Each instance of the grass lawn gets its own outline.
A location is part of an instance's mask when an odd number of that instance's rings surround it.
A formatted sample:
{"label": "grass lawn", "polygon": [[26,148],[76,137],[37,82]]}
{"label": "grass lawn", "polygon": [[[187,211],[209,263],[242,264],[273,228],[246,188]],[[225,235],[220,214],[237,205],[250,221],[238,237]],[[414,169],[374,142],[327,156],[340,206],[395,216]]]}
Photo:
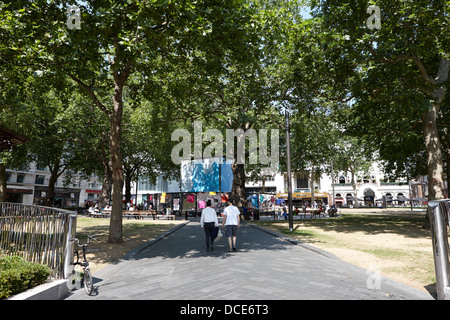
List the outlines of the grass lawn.
{"label": "grass lawn", "polygon": [[78,217],[77,220],[76,236],[81,243],[85,243],[87,234],[91,235],[98,234],[97,241],[92,241],[87,250],[87,258],[90,264],[91,269],[94,273],[108,264],[122,258],[129,251],[153,239],[162,233],[185,221],[179,220],[123,220],[123,238],[124,242],[121,244],[111,244],[107,243],[110,219],[106,219],[83,217]]}
{"label": "grass lawn", "polygon": [[435,294],[435,274],[430,230],[422,228],[424,221],[424,213],[417,213],[405,211],[381,211],[374,213],[362,213],[355,209],[342,213],[341,217],[335,218],[304,220],[294,220],[294,230],[290,232],[287,220],[271,221],[257,221],[251,222],[278,232],[329,252],[344,260],[367,269],[379,271],[383,275],[428,292]]}

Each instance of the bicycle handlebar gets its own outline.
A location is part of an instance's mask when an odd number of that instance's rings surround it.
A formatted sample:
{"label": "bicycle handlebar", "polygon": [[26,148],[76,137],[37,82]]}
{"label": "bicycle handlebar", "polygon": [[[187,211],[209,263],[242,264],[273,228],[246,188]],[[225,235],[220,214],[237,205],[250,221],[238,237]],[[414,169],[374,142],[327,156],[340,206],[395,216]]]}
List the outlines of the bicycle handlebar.
{"label": "bicycle handlebar", "polygon": [[[94,237],[100,236],[97,234],[93,235],[87,235],[88,240],[87,241],[86,245],[90,243],[88,242],[91,240],[98,240]],[[80,242],[78,238],[72,238],[68,240],[78,244],[79,246],[83,246],[79,244],[81,243]]]}

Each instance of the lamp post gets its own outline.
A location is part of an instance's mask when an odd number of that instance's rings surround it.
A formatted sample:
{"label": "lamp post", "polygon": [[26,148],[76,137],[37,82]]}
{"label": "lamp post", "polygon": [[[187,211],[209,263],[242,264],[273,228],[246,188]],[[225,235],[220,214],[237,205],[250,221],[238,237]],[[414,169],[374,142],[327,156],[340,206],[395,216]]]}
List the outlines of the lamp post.
{"label": "lamp post", "polygon": [[290,130],[289,115],[289,111],[285,110],[286,132],[286,146],[287,162],[287,166],[288,198],[288,202],[289,224],[289,229],[292,233],[293,229],[293,224],[292,195],[292,191],[291,170],[290,147]]}
{"label": "lamp post", "polygon": [[334,206],[335,204],[335,185],[334,187],[335,181],[335,177],[333,163],[333,159],[331,159],[331,166],[332,182],[332,202],[331,206]]}

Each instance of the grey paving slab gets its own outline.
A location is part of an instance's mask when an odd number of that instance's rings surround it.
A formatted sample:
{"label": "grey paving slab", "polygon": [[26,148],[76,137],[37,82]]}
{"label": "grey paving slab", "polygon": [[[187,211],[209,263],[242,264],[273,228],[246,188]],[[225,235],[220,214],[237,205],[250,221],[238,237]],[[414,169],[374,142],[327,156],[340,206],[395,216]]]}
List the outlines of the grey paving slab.
{"label": "grey paving slab", "polygon": [[204,234],[198,222],[193,221],[176,231],[154,243],[133,256],[110,265],[94,274],[94,294],[88,297],[82,290],[75,291],[66,299],[71,300],[153,300],[165,300],[169,299],[194,300],[293,300],[305,299],[324,300],[330,299],[347,300],[403,300],[434,299],[430,294],[377,275],[380,285],[373,289],[367,284],[371,273],[366,270],[345,262],[332,255],[284,240],[249,225],[243,225],[238,231],[238,252],[227,253],[226,237],[216,243],[214,252],[206,252],[204,245]]}

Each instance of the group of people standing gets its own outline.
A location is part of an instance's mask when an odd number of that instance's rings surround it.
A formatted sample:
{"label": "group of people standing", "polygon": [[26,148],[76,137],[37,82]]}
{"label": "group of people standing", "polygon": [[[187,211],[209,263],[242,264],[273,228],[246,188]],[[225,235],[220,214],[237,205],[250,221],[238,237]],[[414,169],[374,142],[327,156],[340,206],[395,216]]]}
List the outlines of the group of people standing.
{"label": "group of people standing", "polygon": [[[236,238],[237,230],[240,226],[240,212],[238,208],[233,205],[233,199],[228,197],[227,203],[227,207],[224,209],[223,214],[222,229],[226,230],[225,231],[225,235],[228,239],[229,251],[230,252],[236,251]],[[214,251],[214,241],[217,235],[219,225],[217,215],[215,210],[211,206],[211,200],[206,201],[206,207],[207,208],[203,209],[200,221],[202,230],[204,229],[206,241],[206,245],[207,251]]]}

